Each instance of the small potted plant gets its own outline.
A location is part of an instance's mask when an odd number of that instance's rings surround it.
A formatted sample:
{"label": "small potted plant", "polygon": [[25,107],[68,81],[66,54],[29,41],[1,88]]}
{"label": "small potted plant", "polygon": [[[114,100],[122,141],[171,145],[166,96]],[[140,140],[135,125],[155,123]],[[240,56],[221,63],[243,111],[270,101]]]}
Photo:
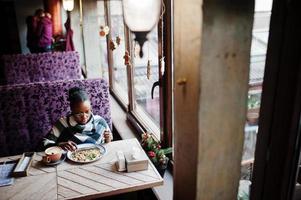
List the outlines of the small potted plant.
{"label": "small potted plant", "polygon": [[258,95],[254,94],[249,94],[248,97],[248,103],[247,120],[249,125],[256,125],[258,122],[259,115],[260,101],[260,97]]}
{"label": "small potted plant", "polygon": [[143,133],[142,136],[141,144],[143,148],[146,152],[148,156],[157,169],[161,176],[163,177],[168,164],[169,158],[165,155],[172,152],[172,148],[171,147],[163,149],[164,148],[161,148],[160,142],[156,141],[150,133]]}

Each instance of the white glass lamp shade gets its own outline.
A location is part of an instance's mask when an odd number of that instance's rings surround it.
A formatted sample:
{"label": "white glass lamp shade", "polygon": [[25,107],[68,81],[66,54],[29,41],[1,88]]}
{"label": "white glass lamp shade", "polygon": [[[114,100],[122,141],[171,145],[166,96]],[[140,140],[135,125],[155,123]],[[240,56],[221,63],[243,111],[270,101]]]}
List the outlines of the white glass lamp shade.
{"label": "white glass lamp shade", "polygon": [[129,28],[132,32],[147,32],[153,29],[153,28],[158,22],[160,14],[161,8],[161,0],[123,0],[123,6],[124,18],[125,22]]}
{"label": "white glass lamp shade", "polygon": [[72,11],[74,7],[74,0],[63,0],[63,8],[67,11]]}
{"label": "white glass lamp shade", "polygon": [[126,24],[132,33],[133,32],[135,35],[135,40],[140,46],[140,50],[139,54],[142,59],[143,56],[143,50],[142,52],[144,42],[147,40],[147,35],[157,24],[160,16],[161,6],[161,0],[123,0],[123,11],[124,19]]}

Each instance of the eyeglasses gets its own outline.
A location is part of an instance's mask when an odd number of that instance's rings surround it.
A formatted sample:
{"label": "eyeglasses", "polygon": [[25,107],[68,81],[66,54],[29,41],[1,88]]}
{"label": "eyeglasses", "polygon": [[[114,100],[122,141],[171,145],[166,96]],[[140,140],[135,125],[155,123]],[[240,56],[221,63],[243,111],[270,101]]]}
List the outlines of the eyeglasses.
{"label": "eyeglasses", "polygon": [[89,112],[82,112],[76,113],[72,113],[73,116],[78,118],[86,116],[87,117],[89,117],[91,115],[91,111],[87,111]]}

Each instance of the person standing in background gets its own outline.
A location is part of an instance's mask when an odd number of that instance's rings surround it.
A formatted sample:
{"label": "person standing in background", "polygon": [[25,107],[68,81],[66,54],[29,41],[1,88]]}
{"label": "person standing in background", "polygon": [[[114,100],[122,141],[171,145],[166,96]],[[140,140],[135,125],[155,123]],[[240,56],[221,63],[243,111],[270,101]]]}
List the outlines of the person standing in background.
{"label": "person standing in background", "polygon": [[27,42],[27,46],[29,49],[31,53],[36,53],[39,51],[38,48],[38,41],[37,30],[39,22],[44,16],[45,14],[43,9],[37,9],[35,12],[34,16],[29,16],[26,18],[27,30],[27,37],[26,35]]}
{"label": "person standing in background", "polygon": [[52,44],[53,40],[52,33],[53,35],[52,25],[51,14],[46,12],[45,13],[45,17],[44,17],[39,21],[37,29],[38,42],[38,46],[39,52],[50,52],[52,49]]}
{"label": "person standing in background", "polygon": [[73,41],[73,30],[71,28],[71,20],[69,16],[68,17],[64,25],[66,29],[66,44],[65,51],[74,51],[75,49]]}

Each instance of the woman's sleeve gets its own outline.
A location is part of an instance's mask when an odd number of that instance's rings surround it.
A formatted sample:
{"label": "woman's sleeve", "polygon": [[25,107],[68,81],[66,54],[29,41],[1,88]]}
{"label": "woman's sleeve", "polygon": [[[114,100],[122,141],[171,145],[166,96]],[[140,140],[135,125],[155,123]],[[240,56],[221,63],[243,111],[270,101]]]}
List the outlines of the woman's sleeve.
{"label": "woman's sleeve", "polygon": [[111,131],[109,126],[105,119],[101,117],[102,120],[101,121],[103,125],[105,128],[105,130],[104,128],[102,135],[104,132],[105,131],[109,131],[111,139],[112,140],[113,140],[113,136],[112,131]]}
{"label": "woman's sleeve", "polygon": [[[97,115],[95,115],[94,118],[96,126],[97,133],[101,136],[100,137],[97,141],[97,143],[104,143],[104,137],[103,135],[105,131],[109,131],[111,134],[111,132],[110,128],[105,119]],[[111,136],[113,139],[112,135]]]}
{"label": "woman's sleeve", "polygon": [[48,147],[57,145],[57,141],[60,136],[62,132],[65,128],[64,123],[65,120],[62,118],[56,122],[50,131],[43,140],[43,144],[44,148],[48,148]]}
{"label": "woman's sleeve", "polygon": [[102,133],[106,130],[109,130],[110,132],[110,128],[105,119],[97,115],[93,117],[96,117],[94,118],[98,128],[100,128],[101,132],[100,134],[104,134]]}

